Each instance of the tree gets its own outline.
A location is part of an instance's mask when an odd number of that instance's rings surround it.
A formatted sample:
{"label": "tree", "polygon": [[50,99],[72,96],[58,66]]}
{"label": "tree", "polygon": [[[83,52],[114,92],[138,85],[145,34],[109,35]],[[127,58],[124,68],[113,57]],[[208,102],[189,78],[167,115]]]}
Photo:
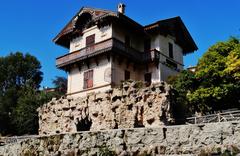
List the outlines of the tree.
{"label": "tree", "polygon": [[55,87],[57,92],[61,95],[62,95],[66,94],[67,90],[67,79],[65,77],[61,77],[57,76],[56,77],[52,82],[54,84],[54,88]]}
{"label": "tree", "polygon": [[[231,38],[225,42],[220,42],[216,44],[209,48],[209,49],[203,56],[199,61],[197,65],[197,69],[195,74],[196,78],[199,82],[199,84],[196,89],[187,95],[188,100],[193,104],[198,106],[198,109],[203,112],[210,111],[232,108],[233,107],[239,107],[240,93],[239,91],[240,87],[240,82],[236,78],[240,73],[239,66],[236,66],[237,62],[239,62],[239,58],[234,56],[239,53],[240,45],[239,40],[235,38]],[[232,60],[232,58],[233,57],[236,59]]]}
{"label": "tree", "polygon": [[189,116],[195,111],[195,107],[190,105],[188,100],[187,99],[187,94],[195,89],[197,82],[194,73],[187,70],[183,70],[181,73],[175,76],[173,76],[169,77],[167,82],[172,85],[173,85],[174,92],[173,97],[173,101],[175,101],[173,107],[173,112],[174,118],[175,118],[177,123],[183,123],[185,122],[183,119],[188,116]]}
{"label": "tree", "polygon": [[195,73],[190,74],[185,71],[178,75],[172,83],[176,89],[179,94],[179,98],[184,102],[178,101],[186,104],[189,112],[200,112],[204,114],[209,111],[213,111],[232,108],[236,107],[240,108],[240,48],[240,44],[239,39],[234,38],[230,38],[227,42],[221,42],[217,43],[208,49],[208,50],[198,62]]}
{"label": "tree", "polygon": [[[32,103],[28,103],[27,107],[24,108],[30,107],[27,109],[19,109],[23,107],[20,106],[21,100],[28,92],[28,90],[37,91],[40,86],[42,79],[42,73],[40,70],[41,66],[39,61],[35,57],[28,54],[23,54],[19,52],[15,52],[17,53],[12,53],[8,56],[4,57],[0,57],[0,123],[1,121],[0,128],[0,133],[5,134],[17,134],[17,128],[15,122],[17,120],[15,116],[16,112],[24,114],[29,112],[27,111],[32,107]],[[34,96],[28,95],[29,100],[34,99]],[[18,123],[24,125],[25,120]]]}
{"label": "tree", "polygon": [[43,91],[38,91],[30,87],[26,87],[24,91],[22,91],[22,95],[18,99],[16,107],[13,112],[13,120],[12,122],[13,124],[16,128],[15,133],[19,135],[26,134],[37,134],[38,132],[39,125],[38,122],[38,115],[37,108],[41,106],[43,104],[47,102],[53,98],[51,97],[55,97],[55,94],[53,93],[47,93]]}

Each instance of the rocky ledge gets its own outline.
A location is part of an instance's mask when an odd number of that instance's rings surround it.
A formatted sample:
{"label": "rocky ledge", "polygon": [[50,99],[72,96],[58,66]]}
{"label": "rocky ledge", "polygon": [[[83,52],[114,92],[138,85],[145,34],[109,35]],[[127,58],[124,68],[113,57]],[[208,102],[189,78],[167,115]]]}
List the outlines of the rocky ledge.
{"label": "rocky ledge", "polygon": [[171,87],[164,82],[153,84],[145,88],[142,82],[124,82],[120,88],[115,88],[103,93],[93,93],[87,96],[74,99],[70,97],[62,98],[58,100],[54,99],[38,109],[39,115],[39,134],[52,134],[68,132],[73,132],[93,130],[100,130],[117,129],[147,127],[162,127],[163,125],[167,125],[173,121],[171,109]]}

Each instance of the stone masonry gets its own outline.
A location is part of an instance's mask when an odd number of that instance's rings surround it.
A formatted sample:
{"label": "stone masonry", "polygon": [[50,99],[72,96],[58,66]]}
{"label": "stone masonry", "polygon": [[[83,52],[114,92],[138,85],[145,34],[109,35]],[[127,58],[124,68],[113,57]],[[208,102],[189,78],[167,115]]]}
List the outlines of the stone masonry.
{"label": "stone masonry", "polygon": [[213,123],[198,125],[165,126],[161,128],[144,128],[122,129],[99,131],[94,131],[62,134],[46,136],[41,136],[27,139],[3,146],[0,146],[0,156],[61,156],[59,155],[68,156],[90,156],[107,155],[112,156],[116,155],[125,156],[140,156],[149,155],[153,156],[162,155],[182,155],[186,154],[203,156],[212,154],[217,155],[221,155],[218,153],[228,150],[234,155],[240,154],[240,122],[223,122],[221,123]]}
{"label": "stone masonry", "polygon": [[121,88],[115,88],[104,93],[94,93],[87,96],[74,99],[69,97],[67,98],[62,98],[58,100],[54,99],[38,109],[39,115],[39,134],[52,134],[68,132],[104,130],[113,129],[133,128],[144,127],[161,127],[168,124],[173,121],[171,110],[171,87],[164,82],[153,84],[147,87],[143,87],[143,83],[139,82],[124,82]]}

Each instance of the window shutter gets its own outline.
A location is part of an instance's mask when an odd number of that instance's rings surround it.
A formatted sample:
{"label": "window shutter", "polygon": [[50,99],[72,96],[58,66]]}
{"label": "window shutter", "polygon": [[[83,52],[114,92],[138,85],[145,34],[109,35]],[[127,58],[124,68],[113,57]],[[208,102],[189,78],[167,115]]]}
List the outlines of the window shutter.
{"label": "window shutter", "polygon": [[95,34],[91,35],[87,37],[86,38],[86,47],[93,45],[95,42]]}
{"label": "window shutter", "polygon": [[94,87],[93,86],[93,70],[90,70],[88,74],[89,74],[88,77],[89,75],[88,82],[88,88]]}
{"label": "window shutter", "polygon": [[89,70],[89,71],[84,72],[84,84],[83,88],[85,89],[93,87],[93,70]]}
{"label": "window shutter", "polygon": [[93,80],[91,80],[89,79],[87,83],[88,87],[89,88],[93,87]]}

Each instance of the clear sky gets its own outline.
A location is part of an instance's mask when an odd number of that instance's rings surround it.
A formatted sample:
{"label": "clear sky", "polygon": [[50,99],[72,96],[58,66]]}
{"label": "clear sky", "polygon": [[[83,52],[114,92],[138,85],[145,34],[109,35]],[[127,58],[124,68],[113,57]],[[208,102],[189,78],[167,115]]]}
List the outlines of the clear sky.
{"label": "clear sky", "polygon": [[87,6],[112,10],[116,10],[116,6],[120,2],[126,3],[126,15],[143,25],[149,24],[158,20],[178,16],[180,16],[191,34],[193,38],[198,46],[199,50],[194,53],[184,57],[185,67],[196,64],[198,60],[208,48],[211,45],[219,41],[227,40],[231,36],[240,36],[240,0],[146,0],[75,0],[2,0],[0,4],[0,56],[5,56],[12,52],[20,51],[25,53],[27,52],[37,57],[40,61],[42,65],[42,70],[44,74],[44,79],[41,85],[52,87],[51,83],[55,76],[66,76],[65,72],[64,72],[55,68],[55,58],[68,52],[68,50],[58,46],[53,43],[52,40],[56,35],[65,25],[79,10],[82,6]]}

